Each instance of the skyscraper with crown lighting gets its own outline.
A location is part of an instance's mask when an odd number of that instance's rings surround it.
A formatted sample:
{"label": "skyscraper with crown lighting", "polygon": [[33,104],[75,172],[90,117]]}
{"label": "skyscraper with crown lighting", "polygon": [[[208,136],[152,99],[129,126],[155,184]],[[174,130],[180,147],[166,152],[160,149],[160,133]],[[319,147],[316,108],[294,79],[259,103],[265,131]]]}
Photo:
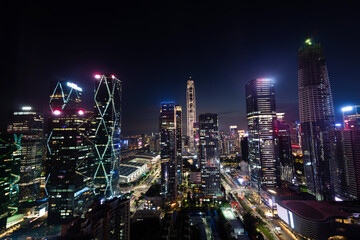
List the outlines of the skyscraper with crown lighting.
{"label": "skyscraper with crown lighting", "polygon": [[331,173],[334,166],[334,123],[335,125],[333,102],[329,78],[327,70],[326,62],[321,45],[318,43],[312,43],[311,39],[308,39],[298,52],[298,80],[299,108],[301,128],[301,134],[305,175],[308,192],[314,195],[318,200],[331,199],[333,194],[333,185]]}

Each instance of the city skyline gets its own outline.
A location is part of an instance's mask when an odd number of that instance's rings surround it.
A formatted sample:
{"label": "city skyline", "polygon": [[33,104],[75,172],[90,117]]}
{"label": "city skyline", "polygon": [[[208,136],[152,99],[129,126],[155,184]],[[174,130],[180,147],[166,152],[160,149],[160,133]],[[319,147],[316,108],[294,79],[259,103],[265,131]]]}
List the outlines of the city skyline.
{"label": "city skyline", "polygon": [[[240,11],[238,6],[217,6],[209,3],[206,11],[197,5],[182,5],[177,9],[171,8],[167,11],[163,8],[155,10],[156,6],[150,8],[158,13],[165,13],[164,18],[174,14],[180,19],[172,19],[167,23],[158,24],[163,18],[156,18],[146,23],[147,11],[144,6],[135,11],[131,5],[122,8],[130,10],[113,23],[99,18],[98,23],[91,20],[92,15],[101,16],[107,8],[84,7],[83,11],[58,11],[46,5],[36,11],[37,19],[30,13],[39,5],[21,7],[22,18],[12,24],[10,30],[16,33],[22,31],[32,37],[27,40],[12,41],[18,35],[8,34],[8,50],[18,49],[19,56],[10,56],[3,65],[6,90],[2,92],[1,98],[9,104],[0,108],[7,117],[15,109],[23,105],[31,105],[45,110],[46,97],[43,93],[51,80],[65,79],[78,84],[84,88],[84,99],[88,106],[93,88],[93,73],[113,73],[123,81],[125,102],[123,108],[128,114],[124,116],[123,127],[125,134],[157,131],[157,111],[160,102],[173,100],[185,108],[186,99],[184,82],[191,76],[196,80],[198,113],[215,112],[219,114],[220,129],[228,129],[228,125],[238,125],[241,130],[246,126],[243,84],[251,79],[264,77],[274,79],[277,91],[278,112],[286,112],[289,119],[298,120],[297,101],[297,50],[309,35],[316,42],[321,42],[324,48],[333,89],[334,107],[337,120],[341,120],[341,106],[358,104],[355,89],[360,86],[357,80],[360,74],[355,71],[359,61],[356,56],[359,51],[356,46],[360,36],[356,31],[350,31],[360,22],[356,18],[351,5],[341,5],[334,9],[332,5],[312,4],[311,8],[306,6],[264,6],[256,9],[259,13],[268,16],[267,20],[246,21],[255,9],[249,6]],[[99,40],[101,34],[111,32],[113,40]],[[304,20],[293,17],[305,10],[309,16]],[[209,90],[218,92],[217,100],[206,95]],[[84,36],[95,37],[87,44],[81,45]],[[155,30],[151,37],[147,37],[148,28]],[[60,24],[59,19],[65,16],[66,20]],[[48,49],[54,52],[53,56],[49,56]],[[139,119],[138,112],[146,113]],[[133,110],[135,106],[139,106],[138,111]],[[47,39],[42,37],[47,35],[52,36]],[[290,20],[282,22],[282,18]],[[76,29],[82,29],[78,34]],[[88,21],[81,21],[82,17]],[[337,17],[343,20],[338,22]],[[39,23],[37,18],[44,22]]]}
{"label": "city skyline", "polygon": [[358,7],[355,3],[287,2],[190,2],[174,1],[154,2],[76,3],[29,2],[4,4],[0,68],[3,86],[0,90],[0,190],[0,239],[118,239],[122,240],[193,239],[264,239],[283,240],[320,239],[358,239],[360,235],[360,109],[359,88],[360,42]]}

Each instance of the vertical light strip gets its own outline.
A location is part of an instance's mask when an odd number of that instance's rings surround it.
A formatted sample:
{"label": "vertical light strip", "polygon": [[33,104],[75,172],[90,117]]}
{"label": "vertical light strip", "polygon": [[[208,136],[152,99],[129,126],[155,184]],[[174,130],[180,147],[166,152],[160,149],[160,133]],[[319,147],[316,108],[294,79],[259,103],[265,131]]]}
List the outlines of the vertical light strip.
{"label": "vertical light strip", "polygon": [[290,222],[291,229],[292,227],[294,230],[294,224],[293,215],[291,211],[287,211],[289,212]]}

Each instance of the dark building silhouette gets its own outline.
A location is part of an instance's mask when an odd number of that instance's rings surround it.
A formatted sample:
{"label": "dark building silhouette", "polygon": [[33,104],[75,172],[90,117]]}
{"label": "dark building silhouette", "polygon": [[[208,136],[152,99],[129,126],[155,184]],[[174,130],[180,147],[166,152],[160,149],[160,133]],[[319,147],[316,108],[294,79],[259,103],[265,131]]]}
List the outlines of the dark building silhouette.
{"label": "dark building silhouette", "polygon": [[329,79],[327,70],[326,63],[321,45],[312,43],[311,40],[307,40],[304,46],[301,47],[298,52],[298,80],[299,106],[301,129],[301,133],[303,156],[305,171],[305,175],[308,192],[316,196],[317,200],[327,199],[331,199],[333,194],[333,186],[331,174],[331,169],[334,162],[334,114],[333,103]]}
{"label": "dark building silhouette", "polygon": [[125,199],[114,198],[103,203],[97,202],[93,203],[90,211],[86,213],[84,218],[79,218],[81,217],[74,218],[66,224],[62,224],[62,231],[60,240],[75,239],[90,239],[113,240],[130,240],[130,200]]}

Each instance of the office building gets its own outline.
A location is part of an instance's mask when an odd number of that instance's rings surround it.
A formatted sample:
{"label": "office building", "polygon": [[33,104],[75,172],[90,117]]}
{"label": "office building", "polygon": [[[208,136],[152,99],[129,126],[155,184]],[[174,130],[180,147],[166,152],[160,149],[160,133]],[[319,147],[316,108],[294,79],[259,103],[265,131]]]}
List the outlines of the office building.
{"label": "office building", "polygon": [[238,137],[238,127],[236,125],[232,125],[231,127],[230,125],[230,137],[233,139],[237,139]]}
{"label": "office building", "polygon": [[92,181],[94,174],[93,150],[94,133],[94,113],[80,109],[54,109],[48,121],[48,131],[46,169],[46,191],[49,197],[48,221],[50,224],[57,223],[62,223],[75,216],[81,216],[86,210],[89,204],[93,199],[93,186]]}
{"label": "office building", "polygon": [[200,137],[199,152],[201,175],[201,184],[202,194],[204,198],[217,198],[222,197],[220,186],[221,182],[220,175],[220,165],[218,143],[219,139],[218,120],[218,115],[211,113],[207,113],[199,115],[199,127]]}
{"label": "office building", "polygon": [[250,184],[258,189],[262,187],[275,187],[279,185],[279,165],[276,154],[274,134],[274,122],[276,118],[275,94],[273,82],[269,79],[255,79],[246,84],[246,103],[248,127],[249,160],[250,170]]}
{"label": "office building", "polygon": [[354,106],[350,106],[344,107],[340,110],[342,110],[343,118],[343,123],[344,129],[349,130],[353,130],[360,129],[360,105],[356,105]]}
{"label": "office building", "polygon": [[313,43],[308,39],[305,44],[298,50],[298,81],[299,103],[299,108],[301,128],[301,135],[303,155],[303,159],[305,167],[305,171],[306,183],[308,192],[314,195],[319,200],[333,198],[333,183],[331,174],[334,162],[334,111],[330,83],[328,75],[326,63],[321,45]]}
{"label": "office building", "polygon": [[178,105],[175,106],[176,118],[176,149],[177,167],[177,171],[176,169],[177,175],[177,180],[179,186],[182,182],[183,167],[182,156],[182,107]]}
{"label": "office building", "polygon": [[13,158],[13,152],[19,149],[19,147],[12,137],[5,134],[1,134],[0,143],[0,201],[0,231],[5,229],[8,225],[8,219],[12,216],[17,212],[18,201],[19,191],[19,186],[18,182],[20,177],[20,164],[18,160]]}
{"label": "office building", "polygon": [[[360,200],[360,129],[340,129],[335,131],[336,145],[336,149],[335,164],[336,168],[334,172],[335,199],[346,200]],[[349,124],[350,126],[354,124]]]}
{"label": "office building", "polygon": [[249,161],[249,152],[248,137],[245,136],[240,138],[241,155],[241,160],[247,162]]}
{"label": "office building", "polygon": [[62,81],[59,81],[55,82],[51,82],[50,90],[50,98],[49,103],[50,111],[52,112],[56,109],[64,109],[65,107],[72,108],[78,108],[82,100],[82,88],[80,87],[76,84],[71,82]]}
{"label": "office building", "polygon": [[194,136],[194,132],[193,127],[194,129],[194,124],[196,121],[196,105],[195,90],[195,86],[194,81],[190,76],[190,78],[187,82],[187,95],[186,93],[187,99],[187,136],[189,139],[188,145],[189,147],[189,152],[191,153],[195,153],[196,149],[195,150]]}
{"label": "office building", "polygon": [[95,74],[95,88],[94,101],[95,103],[94,110],[96,117],[95,146],[95,175],[93,180],[95,189],[95,194],[100,198],[105,198],[113,196],[118,193],[118,187],[119,175],[118,171],[120,162],[121,144],[120,140],[121,128],[121,106],[122,84],[120,80],[115,77],[115,75],[105,75]]}
{"label": "office building", "polygon": [[19,144],[18,150],[13,153],[14,161],[19,162],[20,166],[19,193],[19,204],[20,212],[25,213],[22,208],[28,208],[30,203],[34,203],[40,196],[40,186],[41,178],[42,160],[44,137],[44,124],[43,115],[35,111],[30,106],[25,106],[19,111],[14,112],[11,122],[8,126],[8,133],[12,134]]}
{"label": "office building", "polygon": [[115,197],[102,203],[98,202],[94,202],[91,207],[91,210],[84,215],[84,218],[77,217],[70,220],[68,224],[63,224],[61,235],[58,239],[97,239],[110,240],[114,239],[119,240],[130,240],[130,199],[120,199]]}
{"label": "office building", "polygon": [[176,112],[176,108],[175,103],[171,102],[161,103],[160,118],[160,130],[161,166],[161,194],[164,202],[171,201],[175,201],[177,196],[177,141]]}
{"label": "office building", "polygon": [[280,176],[281,180],[291,183],[293,182],[294,174],[293,156],[292,153],[290,125],[284,120],[284,113],[277,113],[276,115],[277,117],[274,129],[275,129],[277,157],[279,158],[280,168]]}
{"label": "office building", "polygon": [[297,200],[285,200],[276,202],[278,214],[279,218],[287,224],[293,233],[296,233],[300,239],[314,239],[318,240],[339,239],[358,239],[360,232],[360,227],[358,223],[358,204],[335,203],[327,201]]}

